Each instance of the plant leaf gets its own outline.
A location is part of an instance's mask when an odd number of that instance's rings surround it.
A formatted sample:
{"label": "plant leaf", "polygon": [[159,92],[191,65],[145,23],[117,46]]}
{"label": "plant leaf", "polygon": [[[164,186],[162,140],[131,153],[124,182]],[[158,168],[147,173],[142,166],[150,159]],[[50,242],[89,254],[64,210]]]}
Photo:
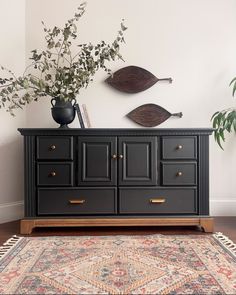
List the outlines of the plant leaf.
{"label": "plant leaf", "polygon": [[220,112],[218,111],[216,112],[212,115],[211,120]]}
{"label": "plant leaf", "polygon": [[236,82],[236,77],[234,78],[233,78],[229,85],[230,87],[231,85],[235,80]]}
{"label": "plant leaf", "polygon": [[232,95],[234,96],[236,89],[236,80],[234,83]]}

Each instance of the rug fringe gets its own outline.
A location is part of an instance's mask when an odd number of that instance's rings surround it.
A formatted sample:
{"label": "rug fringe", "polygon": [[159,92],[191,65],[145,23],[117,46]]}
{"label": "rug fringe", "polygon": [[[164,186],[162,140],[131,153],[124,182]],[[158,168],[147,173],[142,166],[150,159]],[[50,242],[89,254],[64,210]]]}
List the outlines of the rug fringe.
{"label": "rug fringe", "polygon": [[218,241],[236,258],[236,244],[226,236],[220,232],[216,232],[218,233],[213,234],[214,238]]}
{"label": "rug fringe", "polygon": [[6,241],[3,245],[4,246],[0,246],[0,259],[2,259],[13,247],[14,246],[23,238],[21,237],[19,237],[15,235],[14,235]]}

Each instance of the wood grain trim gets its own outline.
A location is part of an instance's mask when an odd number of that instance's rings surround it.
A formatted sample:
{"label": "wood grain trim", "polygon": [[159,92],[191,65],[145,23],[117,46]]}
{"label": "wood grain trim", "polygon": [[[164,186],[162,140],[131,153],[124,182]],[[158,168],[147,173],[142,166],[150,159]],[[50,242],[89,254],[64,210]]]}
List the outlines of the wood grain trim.
{"label": "wood grain trim", "polygon": [[213,218],[166,218],[118,218],[114,219],[106,218],[85,218],[69,219],[71,218],[61,219],[56,218],[50,219],[25,219],[21,220],[21,225],[20,234],[31,234],[33,227],[73,227],[80,226],[85,227],[96,226],[94,227],[102,226],[100,227],[107,226],[193,226],[197,225],[202,227],[206,232],[210,232],[213,227]]}
{"label": "wood grain trim", "polygon": [[31,234],[33,228],[36,227],[35,224],[35,220],[29,220],[23,219],[22,221],[21,219],[20,226],[20,233],[23,234]]}
{"label": "wood grain trim", "polygon": [[203,227],[201,228],[205,231],[204,232],[208,233],[212,233],[214,230],[214,219],[212,218],[201,218],[200,221],[200,227]]}

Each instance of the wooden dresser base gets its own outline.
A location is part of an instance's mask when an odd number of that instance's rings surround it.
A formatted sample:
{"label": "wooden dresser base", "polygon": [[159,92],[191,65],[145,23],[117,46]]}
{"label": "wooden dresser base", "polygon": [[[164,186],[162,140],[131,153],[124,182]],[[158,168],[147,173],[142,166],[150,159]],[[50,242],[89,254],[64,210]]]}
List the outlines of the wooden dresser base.
{"label": "wooden dresser base", "polygon": [[66,219],[61,218],[39,219],[35,218],[29,219],[22,219],[21,221],[20,234],[31,234],[34,227],[86,227],[122,226],[200,226],[205,232],[209,233],[213,232],[214,220],[210,217],[188,218],[168,218],[162,217],[164,218],[113,218],[115,219],[107,218],[64,218]]}

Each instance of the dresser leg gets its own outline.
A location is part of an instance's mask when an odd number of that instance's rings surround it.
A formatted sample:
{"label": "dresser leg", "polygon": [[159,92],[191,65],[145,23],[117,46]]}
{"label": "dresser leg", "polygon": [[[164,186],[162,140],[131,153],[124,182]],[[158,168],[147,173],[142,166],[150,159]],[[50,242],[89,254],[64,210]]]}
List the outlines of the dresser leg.
{"label": "dresser leg", "polygon": [[208,233],[212,233],[214,230],[214,219],[212,218],[200,218],[200,225],[204,231],[204,232]]}
{"label": "dresser leg", "polygon": [[20,234],[30,234],[32,233],[32,229],[35,227],[35,223],[34,220],[23,220],[25,219],[21,220],[20,225]]}

